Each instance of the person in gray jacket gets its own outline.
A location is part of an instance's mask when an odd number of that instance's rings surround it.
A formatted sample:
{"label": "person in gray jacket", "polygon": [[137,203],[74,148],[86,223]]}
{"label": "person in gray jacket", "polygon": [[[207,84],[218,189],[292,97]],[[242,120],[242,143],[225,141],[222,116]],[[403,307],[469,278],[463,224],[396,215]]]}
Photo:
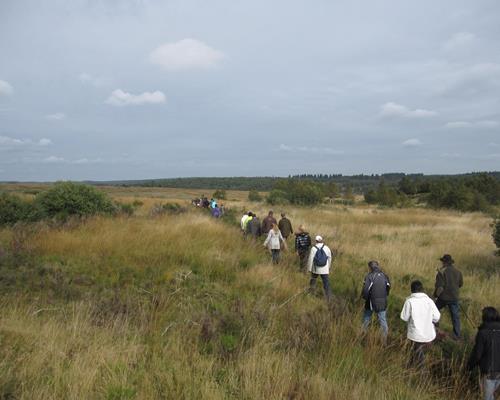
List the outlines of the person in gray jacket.
{"label": "person in gray jacket", "polygon": [[463,278],[462,274],[454,265],[454,261],[450,254],[446,254],[439,259],[442,263],[442,267],[438,269],[436,277],[434,295],[437,308],[440,310],[445,307],[448,307],[451,317],[454,335],[457,340],[461,335],[461,329],[459,311],[459,291],[463,284]]}
{"label": "person in gray jacket", "polygon": [[368,264],[369,272],[365,277],[361,296],[365,301],[365,307],[363,317],[363,330],[366,331],[371,322],[372,315],[376,312],[383,334],[384,338],[386,338],[388,334],[388,326],[386,317],[387,301],[387,297],[390,291],[391,286],[389,277],[382,271],[377,261],[370,261]]}
{"label": "person in gray jacket", "polygon": [[256,214],[252,214],[252,219],[247,223],[246,230],[246,234],[252,237],[253,241],[254,240],[261,236],[261,223],[259,219]]}

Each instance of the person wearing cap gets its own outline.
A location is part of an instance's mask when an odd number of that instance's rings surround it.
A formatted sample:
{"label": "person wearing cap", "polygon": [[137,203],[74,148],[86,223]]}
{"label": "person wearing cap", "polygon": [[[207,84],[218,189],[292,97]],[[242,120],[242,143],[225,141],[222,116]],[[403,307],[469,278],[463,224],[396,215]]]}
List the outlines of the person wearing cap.
{"label": "person wearing cap", "polygon": [[461,331],[459,311],[459,291],[463,284],[463,278],[462,274],[454,265],[454,261],[450,254],[446,254],[439,259],[442,263],[442,267],[437,270],[434,295],[437,308],[440,310],[445,307],[448,307],[452,321],[454,337],[458,339],[461,335]]}
{"label": "person wearing cap", "polygon": [[318,276],[321,277],[326,298],[329,303],[332,299],[332,293],[329,280],[329,275],[332,259],[332,253],[329,247],[324,244],[323,239],[320,235],[315,237],[315,244],[311,249],[308,261],[308,271],[311,272],[310,287],[310,292],[314,292]]}
{"label": "person wearing cap", "polygon": [[296,253],[299,258],[299,269],[302,273],[306,271],[308,259],[311,247],[311,238],[304,225],[300,225],[297,232],[295,234],[295,249]]}
{"label": "person wearing cap", "polygon": [[401,312],[400,317],[403,321],[407,322],[407,337],[410,341],[411,345],[411,355],[409,365],[421,368],[424,364],[425,350],[436,337],[435,324],[440,320],[440,313],[435,304],[432,300],[424,291],[423,285],[419,280],[411,282],[411,295],[406,299]]}
{"label": "person wearing cap", "polygon": [[263,235],[267,235],[272,228],[273,226],[273,224],[277,224],[277,222],[273,215],[273,210],[269,211],[268,216],[263,219],[262,224],[262,233]]}
{"label": "person wearing cap", "polygon": [[372,314],[376,313],[384,338],[386,338],[388,334],[388,326],[386,317],[387,299],[391,286],[389,277],[382,271],[377,261],[370,261],[368,264],[369,272],[365,277],[361,296],[365,301],[365,307],[363,317],[363,330],[366,331],[371,322]]}
{"label": "person wearing cap", "polygon": [[281,218],[278,224],[279,229],[281,232],[285,240],[287,240],[290,235],[293,234],[293,229],[290,220],[287,218],[285,213],[281,213]]}

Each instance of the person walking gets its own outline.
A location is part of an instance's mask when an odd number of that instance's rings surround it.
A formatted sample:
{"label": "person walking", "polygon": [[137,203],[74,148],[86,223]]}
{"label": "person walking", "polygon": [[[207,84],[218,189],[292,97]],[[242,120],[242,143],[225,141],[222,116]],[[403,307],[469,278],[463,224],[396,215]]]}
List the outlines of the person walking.
{"label": "person walking", "polygon": [[299,270],[304,273],[306,270],[311,247],[311,238],[304,225],[299,225],[298,231],[295,235],[295,249],[296,253],[299,258]]}
{"label": "person walking", "polygon": [[494,400],[496,391],[500,388],[500,316],[498,311],[493,307],[485,307],[482,311],[482,323],[478,330],[475,340],[475,344],[471,353],[468,363],[469,370],[473,370],[475,366],[479,366],[482,378],[483,394],[485,400]]}
{"label": "person walking", "polygon": [[442,267],[438,269],[436,277],[434,296],[436,300],[436,305],[439,310],[445,307],[448,307],[452,321],[454,337],[458,340],[461,335],[461,331],[459,311],[459,290],[463,285],[463,278],[462,274],[454,265],[454,261],[450,254],[446,254],[439,259],[442,263]]}
{"label": "person walking", "polygon": [[311,272],[310,287],[309,289],[311,293],[314,293],[318,276],[320,276],[322,280],[325,296],[328,302],[330,303],[332,299],[332,293],[329,279],[329,275],[332,259],[332,253],[329,247],[323,243],[323,238],[319,235],[315,237],[315,245],[311,248],[308,263],[308,271]]}
{"label": "person walking", "polygon": [[259,236],[260,238],[261,234],[261,223],[259,218],[258,218],[256,214],[252,214],[252,219],[247,223],[246,232],[247,235],[251,236],[254,241],[256,241]]}
{"label": "person walking", "polygon": [[253,213],[249,211],[250,212],[245,213],[242,217],[240,222],[240,226],[243,233],[247,232],[246,231],[247,223],[249,218],[251,218]]}
{"label": "person walking", "polygon": [[400,317],[403,321],[407,322],[407,337],[410,341],[412,346],[412,351],[409,364],[419,368],[423,367],[425,355],[425,348],[436,338],[436,333],[434,324],[438,322],[440,318],[440,313],[434,302],[424,292],[422,283],[418,280],[411,282],[411,295],[406,298]]}
{"label": "person walking", "polygon": [[388,326],[386,317],[387,299],[391,286],[389,277],[382,271],[377,261],[370,261],[368,264],[369,272],[365,277],[361,296],[365,301],[365,305],[363,317],[363,330],[366,331],[371,322],[372,314],[376,313],[385,340],[388,334]]}
{"label": "person walking", "polygon": [[264,219],[262,222],[262,233],[263,235],[267,235],[272,228],[273,226],[273,224],[277,224],[277,222],[273,215],[273,210],[269,211],[268,216],[264,218]]}
{"label": "person walking", "polygon": [[285,240],[287,240],[290,235],[293,234],[293,230],[292,225],[289,219],[287,218],[285,213],[281,213],[281,218],[278,224],[278,227],[282,234]]}
{"label": "person walking", "polygon": [[266,239],[264,243],[264,247],[267,247],[271,251],[272,259],[272,264],[278,264],[280,260],[280,256],[281,244],[284,243],[284,239],[276,223],[274,223],[271,230],[269,231]]}

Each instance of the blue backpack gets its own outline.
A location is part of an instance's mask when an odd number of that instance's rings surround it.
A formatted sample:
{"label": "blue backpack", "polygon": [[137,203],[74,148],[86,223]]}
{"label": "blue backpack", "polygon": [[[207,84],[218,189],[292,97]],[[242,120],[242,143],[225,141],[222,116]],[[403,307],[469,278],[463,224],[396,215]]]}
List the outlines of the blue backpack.
{"label": "blue backpack", "polygon": [[324,244],[321,248],[314,246],[317,250],[314,256],[313,261],[313,265],[317,267],[322,267],[326,266],[328,261],[328,257],[325,251],[324,250]]}

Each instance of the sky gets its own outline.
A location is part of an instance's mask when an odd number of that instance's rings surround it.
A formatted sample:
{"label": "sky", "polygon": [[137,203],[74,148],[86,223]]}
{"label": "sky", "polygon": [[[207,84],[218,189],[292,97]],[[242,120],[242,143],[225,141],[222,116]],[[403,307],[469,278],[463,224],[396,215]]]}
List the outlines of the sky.
{"label": "sky", "polygon": [[0,0],[0,181],[109,180],[204,176],[285,176],[298,173],[365,174],[393,172],[450,174],[473,171],[500,170],[500,2],[496,0],[466,0],[416,1],[382,0],[248,1],[218,0]]}

